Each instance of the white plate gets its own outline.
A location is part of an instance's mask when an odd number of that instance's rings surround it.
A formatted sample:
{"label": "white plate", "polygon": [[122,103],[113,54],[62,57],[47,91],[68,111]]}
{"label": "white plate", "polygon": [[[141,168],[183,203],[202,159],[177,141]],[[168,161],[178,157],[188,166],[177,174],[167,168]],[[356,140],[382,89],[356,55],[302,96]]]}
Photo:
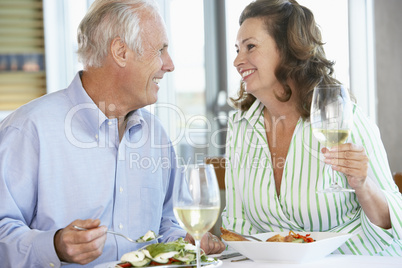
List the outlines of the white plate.
{"label": "white plate", "polygon": [[[270,242],[244,241],[225,241],[228,245],[243,255],[256,262],[273,262],[298,263],[317,260],[325,257],[334,251],[353,235],[352,234],[344,233],[318,232],[295,232],[302,235],[310,234],[310,236],[317,241],[309,243]],[[289,232],[271,232],[267,233],[255,234],[254,236],[264,241],[273,236],[278,234],[285,236],[289,234]]]}
{"label": "white plate", "polygon": [[[115,265],[119,263],[121,261],[114,261],[116,262],[111,262],[97,265],[93,268],[115,268]],[[202,266],[204,268],[214,268],[219,267],[222,265],[222,261],[220,260],[218,260],[210,264]],[[158,266],[146,266],[149,267],[167,268],[184,267],[188,267],[191,265],[160,265]]]}

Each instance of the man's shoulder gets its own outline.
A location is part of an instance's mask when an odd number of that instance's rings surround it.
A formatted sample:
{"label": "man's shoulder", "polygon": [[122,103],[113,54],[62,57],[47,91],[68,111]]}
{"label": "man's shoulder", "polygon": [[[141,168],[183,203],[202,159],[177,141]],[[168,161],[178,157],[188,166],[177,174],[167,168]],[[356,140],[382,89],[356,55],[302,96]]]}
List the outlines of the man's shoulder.
{"label": "man's shoulder", "polygon": [[161,126],[162,126],[162,124],[160,118],[156,115],[148,110],[149,109],[144,108],[140,108],[139,111],[145,122],[155,124]]}
{"label": "man's shoulder", "polygon": [[59,114],[63,112],[65,106],[69,102],[64,90],[61,90],[56,92],[47,94],[43,96],[33,100],[23,105],[18,108],[4,119],[0,124],[0,129],[9,126],[20,127],[27,122],[32,122],[46,120],[50,120],[55,117]]}
{"label": "man's shoulder", "polygon": [[158,116],[151,112],[147,109],[146,108],[143,108],[139,109],[141,116],[148,127],[151,127],[152,132],[157,135],[165,136],[169,136],[168,135],[164,126],[164,125]]}

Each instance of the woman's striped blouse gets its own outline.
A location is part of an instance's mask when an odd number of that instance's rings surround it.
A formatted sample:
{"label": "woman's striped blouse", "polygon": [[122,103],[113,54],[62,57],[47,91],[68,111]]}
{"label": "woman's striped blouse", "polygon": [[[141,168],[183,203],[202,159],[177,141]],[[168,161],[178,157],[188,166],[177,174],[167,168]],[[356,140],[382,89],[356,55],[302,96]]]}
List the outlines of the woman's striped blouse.
{"label": "woman's striped blouse", "polygon": [[[385,255],[402,256],[402,197],[393,180],[386,154],[377,126],[368,119],[356,105],[354,109],[354,126],[347,142],[363,145],[370,160],[368,175],[383,191],[388,201],[393,228],[386,230],[371,223],[360,206],[355,193],[315,193],[329,186],[332,168],[324,163],[320,144],[313,135],[309,122],[299,119],[291,141],[284,167],[279,198],[276,192],[270,152],[267,142],[263,115],[264,105],[257,100],[248,111],[235,113],[229,120],[226,148],[227,163],[225,176],[226,188],[226,207],[222,214],[223,227],[245,234],[251,234],[274,231],[341,232],[346,232],[355,234],[334,253],[366,255]],[[335,173],[339,184],[349,188],[346,177],[341,173]]]}

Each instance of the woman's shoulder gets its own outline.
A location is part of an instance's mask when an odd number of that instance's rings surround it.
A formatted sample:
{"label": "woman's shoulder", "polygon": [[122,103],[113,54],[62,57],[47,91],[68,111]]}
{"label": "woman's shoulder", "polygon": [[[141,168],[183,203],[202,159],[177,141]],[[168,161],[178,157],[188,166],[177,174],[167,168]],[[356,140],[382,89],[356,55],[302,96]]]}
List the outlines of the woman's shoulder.
{"label": "woman's shoulder", "polygon": [[376,127],[377,129],[377,125],[374,119],[369,116],[358,104],[354,103],[353,106],[353,108],[354,122],[359,124],[366,125],[370,127]]}
{"label": "woman's shoulder", "polygon": [[361,107],[354,103],[353,112],[354,116],[353,119],[353,123],[354,127],[352,129],[351,134],[355,139],[364,140],[370,140],[374,143],[381,142],[381,137],[380,130],[375,120],[367,115],[367,114]]}

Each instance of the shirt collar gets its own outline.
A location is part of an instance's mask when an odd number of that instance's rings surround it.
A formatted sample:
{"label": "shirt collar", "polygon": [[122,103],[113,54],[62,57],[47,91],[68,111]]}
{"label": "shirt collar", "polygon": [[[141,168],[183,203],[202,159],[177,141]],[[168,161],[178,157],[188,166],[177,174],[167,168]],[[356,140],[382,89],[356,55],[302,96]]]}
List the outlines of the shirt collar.
{"label": "shirt collar", "polygon": [[[93,101],[87,93],[85,89],[83,88],[81,78],[82,70],[76,74],[76,75],[70,85],[67,89],[67,93],[72,103],[72,107],[71,111],[74,112],[74,116],[78,116],[94,133],[98,133],[103,123],[109,119],[106,116],[98,107]],[[145,121],[141,109],[136,109],[138,110],[133,111],[128,114],[127,123],[126,129],[129,129],[136,125],[141,124]]]}
{"label": "shirt collar", "polygon": [[247,120],[251,126],[254,126],[260,117],[265,107],[258,99],[256,99],[248,110],[246,111],[241,112],[237,114],[234,120],[234,123],[237,123],[241,121],[242,120]]}
{"label": "shirt collar", "polygon": [[135,126],[140,124],[142,125],[145,121],[143,114],[141,109],[137,109],[129,113],[128,116],[126,129],[130,129]]}
{"label": "shirt collar", "polygon": [[74,113],[73,116],[77,116],[81,120],[89,127],[92,132],[98,133],[101,125],[108,119],[102,111],[98,107],[93,101],[82,86],[81,77],[82,71],[79,71],[76,75],[71,83],[67,89],[67,94],[72,104],[72,109],[69,111]]}

